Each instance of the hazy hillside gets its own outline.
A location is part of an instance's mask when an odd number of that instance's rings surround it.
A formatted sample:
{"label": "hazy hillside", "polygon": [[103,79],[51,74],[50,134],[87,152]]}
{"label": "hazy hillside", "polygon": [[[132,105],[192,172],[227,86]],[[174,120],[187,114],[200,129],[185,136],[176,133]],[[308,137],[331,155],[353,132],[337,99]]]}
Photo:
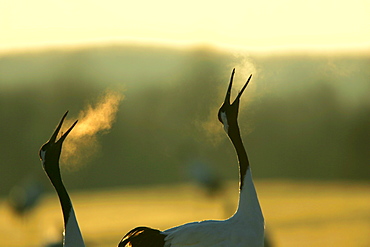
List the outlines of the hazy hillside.
{"label": "hazy hillside", "polygon": [[223,178],[237,178],[236,160],[234,151],[217,120],[216,111],[223,99],[232,68],[237,67],[235,88],[239,87],[252,72],[253,78],[243,98],[239,123],[256,178],[327,179],[368,179],[370,172],[370,69],[370,60],[369,56],[299,55],[284,55],[266,56],[214,50],[206,47],[178,48],[126,45],[72,50],[53,50],[0,56],[0,175],[0,194],[7,193],[11,187],[31,175],[45,179],[37,154],[39,147],[47,140],[63,113],[69,109],[71,119],[75,119],[80,111],[85,109],[87,104],[93,104],[105,90],[121,91],[125,97],[121,103],[117,118],[110,132],[98,137],[100,148],[82,166],[66,169],[65,179],[71,189],[158,183],[179,182],[189,179],[188,172],[189,164],[196,160],[209,164]]}

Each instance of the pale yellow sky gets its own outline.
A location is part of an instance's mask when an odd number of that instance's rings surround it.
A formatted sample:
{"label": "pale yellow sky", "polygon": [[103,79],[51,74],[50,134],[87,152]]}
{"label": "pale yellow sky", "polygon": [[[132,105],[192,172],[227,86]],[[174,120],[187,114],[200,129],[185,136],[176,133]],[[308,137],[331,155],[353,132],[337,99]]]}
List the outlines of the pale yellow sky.
{"label": "pale yellow sky", "polygon": [[97,42],[143,41],[187,44],[202,43],[217,45],[237,46],[249,49],[271,49],[312,48],[339,49],[344,48],[355,49],[359,48],[363,49],[370,48],[370,0],[275,0],[261,0],[249,1],[245,0],[211,1],[192,0],[182,1],[158,0],[154,1],[142,0],[129,1],[119,0],[96,1],[92,0],[0,0],[0,50],[7,50],[17,48]]}

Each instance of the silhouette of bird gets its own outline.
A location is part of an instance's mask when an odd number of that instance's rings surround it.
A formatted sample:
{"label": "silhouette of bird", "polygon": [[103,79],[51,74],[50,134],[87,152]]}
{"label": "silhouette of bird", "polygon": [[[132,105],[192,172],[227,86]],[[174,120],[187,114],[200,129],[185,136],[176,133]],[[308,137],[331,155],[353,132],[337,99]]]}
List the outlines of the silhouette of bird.
{"label": "silhouette of bird", "polygon": [[220,194],[220,193],[222,189],[222,182],[220,176],[218,176],[214,170],[204,162],[200,160],[196,159],[196,160],[191,161],[191,166],[190,164],[188,168],[189,170],[189,175],[196,184],[205,191],[207,196],[210,198],[215,197]]}
{"label": "silhouette of bird", "polygon": [[139,247],[143,246],[148,247],[180,247],[184,246],[201,247],[222,247],[220,246],[231,247],[245,246],[252,247],[262,247],[264,244],[264,220],[255,188],[252,178],[251,170],[246,151],[243,144],[237,120],[238,116],[240,99],[251,78],[252,74],[234,100],[231,104],[230,98],[235,69],[232,72],[225,99],[218,113],[218,119],[223,125],[225,131],[235,148],[239,163],[240,182],[239,193],[239,201],[237,210],[231,217],[225,220],[209,220],[189,223],[175,227],[162,231],[146,227],[137,227],[130,231],[123,237],[118,246],[121,247]]}
{"label": "silhouette of bird", "polygon": [[35,178],[31,177],[26,179],[19,184],[13,187],[10,191],[8,199],[8,203],[10,207],[17,215],[21,217],[26,215],[36,207],[40,200],[44,191],[42,184]]}
{"label": "silhouette of bird", "polygon": [[62,149],[62,145],[67,136],[73,128],[77,123],[77,121],[57,140],[56,140],[64,120],[68,112],[68,110],[63,116],[56,129],[50,138],[40,149],[39,154],[44,170],[49,178],[56,191],[59,198],[63,214],[64,223],[63,242],[63,246],[68,247],[83,247],[85,246],[80,230],[73,207],[72,202],[64,185],[61,176],[59,164],[59,160],[61,153]]}

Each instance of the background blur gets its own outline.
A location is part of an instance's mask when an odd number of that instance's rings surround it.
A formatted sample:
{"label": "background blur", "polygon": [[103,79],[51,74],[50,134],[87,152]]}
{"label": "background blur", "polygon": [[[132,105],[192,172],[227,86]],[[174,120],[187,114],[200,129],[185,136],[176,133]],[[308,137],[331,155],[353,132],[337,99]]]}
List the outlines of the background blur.
{"label": "background blur", "polygon": [[[227,6],[208,2],[196,3],[190,2],[180,7],[164,1],[155,4],[144,1],[125,5],[116,1],[97,3],[45,1],[39,0],[30,5],[24,1],[13,1],[0,10],[1,21],[0,42],[0,212],[2,216],[0,246],[39,246],[43,243],[51,225],[61,229],[60,209],[51,186],[43,171],[37,154],[41,145],[47,141],[64,112],[69,109],[68,120],[81,120],[69,137],[79,139],[71,156],[62,160],[63,177],[67,188],[71,192],[82,229],[90,239],[90,246],[103,246],[102,242],[115,243],[133,226],[145,224],[161,227],[209,218],[225,218],[233,212],[237,198],[235,183],[238,175],[234,150],[217,119],[217,110],[223,100],[232,68],[236,68],[234,95],[252,72],[252,80],[242,98],[239,123],[250,160],[272,242],[277,246],[345,246],[356,240],[355,246],[367,246],[370,242],[366,234],[370,229],[369,199],[370,151],[370,55],[369,4],[365,1],[320,1],[300,2],[282,1],[254,3],[228,2]],[[143,211],[142,217],[124,225],[114,217],[134,209]],[[110,123],[91,134],[77,135],[79,124],[81,131],[103,119]],[[162,206],[153,211],[161,212],[161,219],[146,210],[159,205],[175,206],[174,211]],[[106,219],[94,222],[89,215],[107,211]],[[177,202],[192,212],[180,216]],[[101,233],[98,223],[115,230]],[[311,242],[307,235],[328,241]],[[95,117],[84,122],[91,111]],[[36,231],[32,226],[42,218]],[[343,240],[342,231],[351,234]],[[15,223],[20,214],[22,223]],[[213,211],[202,208],[219,207]],[[53,217],[53,224],[48,221],[48,216]]]}
{"label": "background blur", "polygon": [[51,50],[42,52],[3,55],[0,62],[1,88],[1,173],[7,178],[2,180],[1,193],[5,195],[14,184],[35,169],[41,170],[37,154],[39,147],[48,139],[63,113],[69,109],[71,120],[77,119],[80,111],[85,109],[87,104],[95,104],[107,89],[118,92],[124,95],[110,133],[98,134],[99,148],[94,156],[76,166],[64,164],[63,169],[72,170],[65,179],[71,189],[92,188],[155,183],[173,183],[186,180],[186,164],[196,158],[209,164],[226,179],[235,178],[237,171],[234,166],[224,165],[235,161],[235,153],[217,119],[217,110],[222,102],[232,68],[236,67],[235,88],[240,88],[250,73],[254,74],[251,84],[243,98],[239,121],[252,162],[256,177],[263,178],[366,180],[369,176],[370,146],[370,105],[369,60],[368,56],[343,55],[339,56],[323,55],[307,56],[303,55],[241,56],[203,46],[184,49],[137,45],[117,46],[80,49],[69,51]]}

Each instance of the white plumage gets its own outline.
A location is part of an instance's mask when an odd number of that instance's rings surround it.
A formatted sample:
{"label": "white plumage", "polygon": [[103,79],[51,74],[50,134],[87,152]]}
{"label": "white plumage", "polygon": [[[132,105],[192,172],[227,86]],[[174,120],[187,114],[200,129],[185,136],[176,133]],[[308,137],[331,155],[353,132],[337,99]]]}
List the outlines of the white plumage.
{"label": "white plumage", "polygon": [[244,182],[246,190],[241,190],[239,201],[239,206],[235,214],[227,220],[219,221],[213,220],[189,223],[163,231],[166,236],[165,239],[165,247],[174,247],[187,246],[198,247],[213,246],[218,247],[237,246],[254,246],[263,247],[264,229],[264,221],[261,209],[258,201],[253,200],[257,197],[254,187],[250,170],[248,169]]}

